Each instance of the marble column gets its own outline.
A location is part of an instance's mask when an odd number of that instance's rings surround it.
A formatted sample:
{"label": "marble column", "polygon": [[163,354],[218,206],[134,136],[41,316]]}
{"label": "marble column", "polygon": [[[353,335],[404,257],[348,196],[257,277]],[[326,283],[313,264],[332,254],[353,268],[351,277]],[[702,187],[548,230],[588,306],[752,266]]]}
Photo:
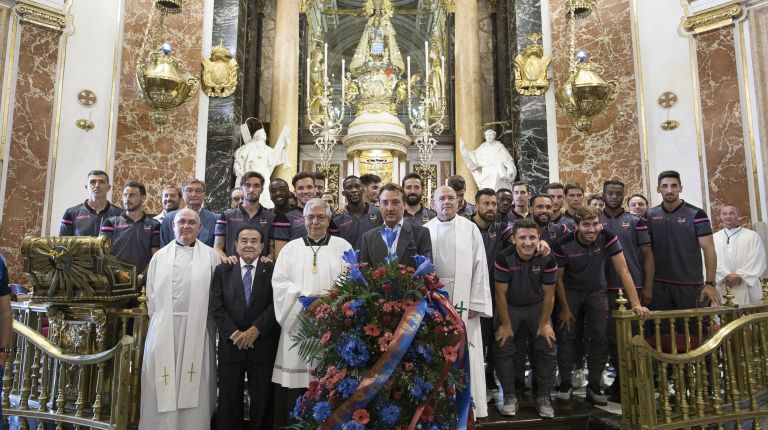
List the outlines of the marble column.
{"label": "marble column", "polygon": [[4,117],[4,127],[10,128],[9,140],[2,139],[8,145],[7,172],[2,218],[0,225],[0,251],[6,259],[11,282],[25,282],[22,267],[22,258],[19,251],[22,239],[27,235],[38,236],[42,233],[43,216],[51,141],[51,128],[53,115],[55,84],[58,66],[59,41],[61,33],[12,17],[10,37],[14,38],[14,52],[18,55],[16,65],[9,69],[16,72],[16,85],[9,107],[8,117]]}
{"label": "marble column", "polygon": [[297,171],[298,157],[298,134],[299,98],[299,20],[300,6],[298,0],[278,0],[276,8],[274,52],[279,54],[274,56],[273,67],[270,130],[269,137],[270,145],[274,147],[284,125],[290,127],[290,131],[288,147],[289,159],[291,167],[279,166],[273,173],[273,177],[279,177],[290,183],[293,176]]}
{"label": "marble column", "polygon": [[455,146],[456,174],[463,176],[466,181],[466,199],[473,202],[477,187],[471,172],[463,161],[459,152],[459,143],[462,139],[468,151],[475,150],[482,141],[481,130],[482,125],[481,88],[480,80],[481,76],[477,0],[455,0],[455,34],[461,36],[455,38],[455,97],[456,139]]}
{"label": "marble column", "polygon": [[736,205],[740,210],[743,222],[749,225],[751,216],[744,142],[743,122],[736,59],[736,52],[733,25],[696,35],[696,47],[703,131],[703,137],[709,199],[709,213],[716,228],[718,223],[716,215],[724,204]]}
{"label": "marble column", "polygon": [[750,53],[742,53],[742,55],[751,55],[753,68],[753,82],[756,99],[752,101],[752,106],[756,107],[757,115],[753,115],[753,127],[757,127],[759,140],[755,142],[757,157],[757,164],[762,164],[762,168],[757,171],[763,175],[757,182],[763,182],[757,194],[758,201],[762,198],[763,205],[762,218],[753,221],[764,221],[768,219],[765,206],[768,202],[765,197],[768,185],[768,3],[752,8],[749,12],[750,29],[752,42]]}

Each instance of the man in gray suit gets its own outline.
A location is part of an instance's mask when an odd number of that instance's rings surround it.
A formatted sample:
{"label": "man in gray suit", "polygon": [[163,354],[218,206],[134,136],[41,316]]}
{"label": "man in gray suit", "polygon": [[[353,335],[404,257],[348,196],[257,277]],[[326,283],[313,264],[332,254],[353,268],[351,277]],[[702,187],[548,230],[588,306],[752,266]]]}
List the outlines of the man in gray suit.
{"label": "man in gray suit", "polygon": [[403,222],[403,216],[405,208],[405,194],[403,189],[397,184],[390,183],[383,186],[379,191],[379,208],[385,224],[368,231],[362,237],[360,253],[360,260],[375,266],[381,265],[389,254],[397,254],[400,264],[416,268],[416,264],[413,255],[421,255],[432,258],[431,240],[429,230],[421,226]]}

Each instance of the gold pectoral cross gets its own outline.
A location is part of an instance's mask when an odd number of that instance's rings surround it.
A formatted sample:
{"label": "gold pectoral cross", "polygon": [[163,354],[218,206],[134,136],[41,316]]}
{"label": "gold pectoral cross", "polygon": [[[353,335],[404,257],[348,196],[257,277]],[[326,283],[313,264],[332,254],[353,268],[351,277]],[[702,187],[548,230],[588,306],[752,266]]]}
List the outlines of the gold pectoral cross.
{"label": "gold pectoral cross", "polygon": [[164,374],[160,377],[164,379],[164,385],[167,385],[167,379],[169,375],[167,372],[167,369],[164,365]]}
{"label": "gold pectoral cross", "polygon": [[194,369],[194,363],[192,363],[191,366],[190,371],[186,372],[190,375],[190,382],[192,382],[193,375],[198,372],[195,372]]}

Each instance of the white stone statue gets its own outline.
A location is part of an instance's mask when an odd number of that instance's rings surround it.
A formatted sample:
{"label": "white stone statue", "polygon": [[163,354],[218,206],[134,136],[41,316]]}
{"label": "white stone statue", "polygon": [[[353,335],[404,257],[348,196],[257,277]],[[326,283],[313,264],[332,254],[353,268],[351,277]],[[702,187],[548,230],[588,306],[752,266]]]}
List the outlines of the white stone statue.
{"label": "white stone statue", "polygon": [[267,144],[267,136],[263,128],[259,129],[252,136],[246,123],[239,128],[245,144],[235,151],[233,168],[236,179],[236,184],[240,184],[240,179],[245,172],[255,171],[263,175],[265,179],[264,189],[259,200],[261,205],[270,209],[274,207],[267,190],[271,175],[275,167],[281,164],[285,167],[290,167],[287,151],[290,127],[284,125],[274,149]]}
{"label": "white stone statue", "polygon": [[480,145],[475,151],[468,151],[465,147],[463,140],[460,140],[460,152],[463,159],[467,166],[470,170],[479,188],[490,188],[496,190],[500,188],[507,188],[511,189],[517,174],[517,170],[513,158],[501,142],[495,140],[496,134],[494,130],[489,129],[484,132],[485,142]]}

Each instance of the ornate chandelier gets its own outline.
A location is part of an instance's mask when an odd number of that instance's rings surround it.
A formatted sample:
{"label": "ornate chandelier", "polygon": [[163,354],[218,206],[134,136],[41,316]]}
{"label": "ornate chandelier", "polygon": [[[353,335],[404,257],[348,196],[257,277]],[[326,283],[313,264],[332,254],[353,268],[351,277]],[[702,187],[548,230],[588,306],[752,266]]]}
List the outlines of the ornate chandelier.
{"label": "ornate chandelier", "polygon": [[[341,89],[341,96],[340,107],[333,106],[333,88],[328,78],[327,71],[327,50],[328,46],[326,42],[323,60],[323,82],[321,92],[312,98],[310,88],[310,60],[307,58],[306,87],[306,105],[307,117],[310,123],[309,130],[313,136],[318,136],[315,140],[315,144],[320,153],[320,169],[327,173],[333,155],[333,151],[343,127],[343,120],[345,113],[344,101],[345,93],[345,60],[342,58]],[[319,106],[319,114],[312,114],[312,105]]]}
{"label": "ornate chandelier", "polygon": [[[433,150],[437,143],[432,133],[439,135],[444,131],[445,108],[445,99],[444,94],[433,94],[430,85],[430,65],[429,44],[425,41],[425,72],[424,91],[418,99],[417,108],[412,107],[410,55],[407,59],[407,90],[408,112],[410,123],[410,130],[414,137],[414,145],[418,148],[420,162],[424,165],[428,164],[432,156]],[[445,88],[445,76],[443,72],[442,80],[440,88]],[[440,57],[442,70],[445,70],[444,57]]]}

